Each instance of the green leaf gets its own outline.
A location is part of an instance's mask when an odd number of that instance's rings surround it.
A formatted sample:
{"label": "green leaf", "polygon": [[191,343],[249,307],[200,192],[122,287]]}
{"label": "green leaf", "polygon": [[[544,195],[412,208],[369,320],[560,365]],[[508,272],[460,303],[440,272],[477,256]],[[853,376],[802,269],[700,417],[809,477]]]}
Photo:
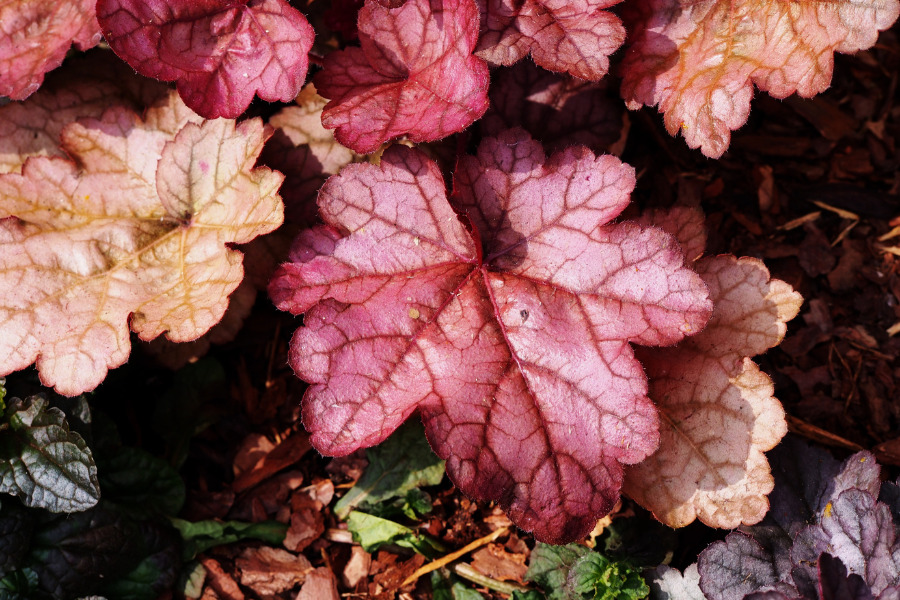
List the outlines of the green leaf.
{"label": "green leaf", "polygon": [[184,543],[183,554],[183,561],[191,560],[199,554],[210,548],[231,543],[245,539],[258,539],[276,546],[281,546],[287,532],[288,525],[273,521],[267,521],[256,523],[251,523],[232,521],[223,522],[210,520],[195,522],[191,522],[171,517],[170,521],[181,534]]}
{"label": "green leaf", "polygon": [[379,547],[385,544],[392,544],[411,549],[426,556],[432,556],[437,552],[443,552],[444,548],[441,544],[429,537],[418,533],[411,529],[395,522],[357,511],[352,511],[349,516],[347,523],[354,540],[362,546],[364,550],[371,553]]}
{"label": "green leaf", "polygon": [[164,526],[152,521],[142,522],[142,533],[146,546],[146,555],[137,566],[125,575],[104,586],[101,591],[105,597],[118,600],[155,600],[171,588],[176,580],[181,564],[181,552],[177,533],[168,524]]}
{"label": "green leaf", "polygon": [[468,587],[455,576],[444,573],[443,570],[434,571],[431,576],[432,592],[432,600],[484,600],[484,596],[480,593]]}
{"label": "green leaf", "polygon": [[605,529],[598,546],[602,554],[614,559],[625,559],[632,565],[642,567],[654,567],[670,560],[679,540],[675,530],[646,515],[632,517],[617,518]]}
{"label": "green leaf", "polygon": [[122,509],[135,516],[147,516],[158,514],[173,516],[181,509],[185,499],[184,483],[178,473],[165,461],[137,448],[122,447],[118,449],[112,456],[97,456],[100,486],[105,499],[116,503]]}
{"label": "green leaf", "polygon": [[37,588],[38,582],[38,575],[31,569],[26,568],[12,572],[0,579],[0,600],[27,600],[32,597],[33,591]]}
{"label": "green leaf", "polygon": [[75,432],[70,431],[63,412],[55,408],[48,408],[45,398],[38,395],[22,400],[13,397],[6,412],[7,423],[0,427],[0,492],[18,496],[26,506],[43,508],[52,512],[81,512],[97,504],[100,494],[96,466],[84,439]]}
{"label": "green leaf", "polygon": [[3,577],[19,568],[30,546],[33,529],[33,519],[27,510],[21,507],[18,501],[10,499],[0,503],[0,577]]}
{"label": "green leaf", "polygon": [[203,590],[203,586],[207,572],[204,566],[200,563],[196,561],[192,561],[183,568],[176,590],[181,592],[185,598],[196,600],[201,597]]}
{"label": "green leaf", "polygon": [[568,587],[568,577],[569,573],[579,559],[591,553],[592,549],[576,544],[571,544],[563,546],[554,546],[538,542],[530,557],[528,570],[524,579],[536,583],[546,591],[548,600],[580,600],[580,596]]}
{"label": "green leaf", "polygon": [[511,600],[546,600],[546,596],[540,592],[533,590],[524,591],[514,590],[511,596]]}
{"label": "green leaf", "polygon": [[6,408],[5,399],[6,393],[6,389],[5,387],[6,381],[5,377],[0,377],[0,412],[5,412]]}
{"label": "green leaf", "polygon": [[124,576],[135,568],[146,555],[146,542],[138,525],[124,515],[100,502],[98,506],[87,511],[65,515],[43,513],[32,538],[32,547],[25,564],[38,573],[43,596],[60,597],[77,597],[96,592],[104,584]]}
{"label": "green leaf", "polygon": [[569,573],[567,587],[574,590],[582,598],[594,600],[639,600],[647,597],[650,591],[649,587],[640,574],[639,570],[623,562],[614,562],[599,553],[593,552],[580,558]]}
{"label": "green leaf", "polygon": [[166,451],[170,464],[177,468],[181,466],[187,458],[190,440],[225,413],[222,403],[208,403],[207,400],[227,393],[225,368],[216,360],[208,357],[186,366],[175,373],[172,387],[158,399],[153,417],[153,428],[161,435],[167,446]]}
{"label": "green leaf", "polygon": [[444,474],[444,462],[433,453],[425,438],[423,428],[420,422],[413,419],[400,428],[384,442],[366,453],[369,464],[364,474],[358,481],[336,505],[334,511],[337,517],[345,520],[352,510],[357,509],[370,512],[376,512],[371,509],[394,498],[407,497],[410,491],[422,486],[439,484]]}

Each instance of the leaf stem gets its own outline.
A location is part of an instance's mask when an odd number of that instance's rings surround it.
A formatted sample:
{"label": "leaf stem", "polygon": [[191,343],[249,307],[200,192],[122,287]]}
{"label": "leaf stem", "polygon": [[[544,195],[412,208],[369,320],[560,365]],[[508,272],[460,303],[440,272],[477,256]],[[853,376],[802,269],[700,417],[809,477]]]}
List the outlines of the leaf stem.
{"label": "leaf stem", "polygon": [[467,563],[457,563],[450,567],[455,574],[476,584],[500,593],[511,594],[515,591],[527,592],[533,588],[513,583],[500,581],[484,575]]}
{"label": "leaf stem", "polygon": [[509,531],[507,527],[501,527],[490,534],[474,541],[460,549],[443,557],[436,559],[430,563],[421,567],[400,584],[402,587],[414,582],[422,576],[440,568],[454,561],[470,552],[495,540]]}

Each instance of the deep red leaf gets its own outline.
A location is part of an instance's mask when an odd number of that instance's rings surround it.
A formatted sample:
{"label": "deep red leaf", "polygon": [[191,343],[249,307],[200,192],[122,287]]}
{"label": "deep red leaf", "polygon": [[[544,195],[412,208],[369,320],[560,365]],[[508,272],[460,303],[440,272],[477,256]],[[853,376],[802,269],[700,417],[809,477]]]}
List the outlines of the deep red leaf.
{"label": "deep red leaf", "polygon": [[97,0],[97,16],[110,47],[125,61],[143,75],[167,81],[176,81],[179,93],[189,107],[205,118],[235,118],[245,111],[255,94],[267,101],[290,101],[298,94],[305,80],[314,32],[304,16],[283,0]]}
{"label": "deep red leaf", "polygon": [[608,224],[626,207],[635,180],[633,170],[611,156],[596,156],[584,147],[574,147],[546,158],[540,145],[520,130],[484,140],[477,156],[461,160],[454,185],[456,210],[465,211],[476,235],[469,233],[447,201],[439,168],[419,152],[396,146],[384,153],[380,165],[352,164],[327,181],[319,196],[320,213],[329,226],[305,231],[269,286],[277,306],[306,317],[291,344],[290,361],[298,375],[313,384],[304,398],[303,418],[317,450],[337,456],[382,441],[415,410],[420,408],[432,448],[447,461],[448,474],[463,491],[478,499],[498,501],[520,528],[535,531],[536,538],[560,544],[584,536],[616,501],[622,482],[622,465],[640,461],[657,447],[657,413],[647,397],[647,381],[629,343],[671,344],[704,325],[712,309],[703,282],[685,265],[678,245],[664,231],[628,223]]}
{"label": "deep red leaf", "polygon": [[361,48],[353,47],[326,55],[324,69],[314,79],[318,92],[331,100],[323,112],[322,123],[329,128],[336,129],[335,136],[339,142],[361,153],[374,151],[385,141],[403,135],[416,142],[433,141],[463,130],[483,115],[488,106],[488,68],[484,61],[472,55],[478,33],[478,10],[473,0],[408,0],[399,8],[391,8],[376,0],[369,0],[360,11],[358,25]]}

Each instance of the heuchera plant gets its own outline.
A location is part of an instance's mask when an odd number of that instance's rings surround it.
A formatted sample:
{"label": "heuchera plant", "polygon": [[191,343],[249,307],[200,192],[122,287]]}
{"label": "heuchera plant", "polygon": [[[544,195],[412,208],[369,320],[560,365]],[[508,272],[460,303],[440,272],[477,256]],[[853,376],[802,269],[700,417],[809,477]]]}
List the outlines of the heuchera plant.
{"label": "heuchera plant", "polygon": [[[668,129],[713,158],[727,150],[731,132],[746,121],[754,86],[777,96],[816,94],[830,82],[833,54],[867,48],[900,14],[900,0],[373,0],[302,4],[310,19],[285,0],[109,0],[49,3],[15,0],[0,8],[0,93],[23,102],[0,106],[0,375],[36,364],[43,382],[68,395],[91,389],[129,355],[129,328],[145,340],[195,341],[218,322],[243,278],[242,261],[253,265],[239,304],[246,307],[274,264],[287,258],[268,287],[278,307],[306,316],[291,345],[290,363],[310,385],[302,415],[318,450],[338,455],[378,443],[418,410],[432,446],[459,487],[475,498],[496,501],[541,541],[566,542],[584,536],[624,490],[669,525],[681,526],[697,518],[719,527],[756,524],[766,512],[773,481],[764,454],[785,434],[784,417],[768,379],[750,359],[779,342],[801,299],[755,260],[703,255],[703,218],[690,210],[645,215],[637,222],[618,221],[636,181],[633,169],[599,150],[624,138],[606,74],[617,72],[627,107],[659,106]],[[64,73],[34,93],[71,44],[83,49],[97,43],[100,30],[114,52],[142,75],[175,83],[178,94],[102,62],[72,63],[83,82]],[[318,67],[312,87],[267,122],[254,118],[235,123],[254,99],[291,102],[305,83],[310,58]],[[317,196],[321,225],[302,230],[286,257],[286,236],[310,224],[309,195],[330,175]],[[467,130],[477,136],[477,156],[466,155],[467,136],[454,147],[425,144]],[[237,309],[205,343],[228,337],[243,319]],[[397,137],[420,148],[393,146],[355,165]],[[260,160],[287,175],[285,212],[277,192],[283,178]],[[281,225],[284,211],[290,224],[251,245],[249,241]]]}

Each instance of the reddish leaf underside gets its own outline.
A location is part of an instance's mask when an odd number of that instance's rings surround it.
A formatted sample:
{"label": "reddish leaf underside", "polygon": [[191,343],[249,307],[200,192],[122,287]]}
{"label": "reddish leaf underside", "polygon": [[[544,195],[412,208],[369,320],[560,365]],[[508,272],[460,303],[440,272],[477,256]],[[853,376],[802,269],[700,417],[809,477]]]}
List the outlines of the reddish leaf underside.
{"label": "reddish leaf underside", "polygon": [[61,64],[69,48],[74,43],[81,51],[95,46],[101,38],[95,15],[94,0],[8,0],[0,4],[0,96],[6,96],[14,100],[23,100],[36,91],[43,81],[45,74]]}
{"label": "reddish leaf underside", "polygon": [[825,90],[831,83],[834,52],[851,53],[873,46],[879,31],[890,27],[900,13],[900,0],[644,0],[624,4],[630,44],[622,65],[622,94],[631,109],[657,104],[670,134],[681,132],[689,146],[713,158],[721,156],[729,146],[731,132],[747,122],[754,85],[780,99],[795,93],[808,98]]}
{"label": "reddish leaf underside", "polygon": [[478,34],[478,10],[473,0],[408,0],[397,9],[376,0],[369,0],[360,11],[358,23],[360,46],[327,54],[323,69],[314,80],[319,93],[330,100],[323,113],[322,122],[327,128],[334,129],[338,141],[360,153],[372,152],[388,140],[405,134],[414,142],[433,141],[463,130],[483,115],[488,106],[488,68],[484,61],[472,55]]}
{"label": "reddish leaf underside", "polygon": [[478,0],[482,14],[481,33],[476,54],[492,63],[509,66],[531,53],[535,63],[548,70],[567,73],[578,78],[597,81],[608,72],[609,56],[619,48],[625,39],[625,30],[619,18],[606,10],[623,0]]}
{"label": "reddish leaf underside", "polygon": [[256,93],[264,100],[288,102],[296,96],[305,81],[314,32],[304,16],[284,0],[234,0],[227,2],[212,0],[97,0],[97,17],[110,47],[125,61],[143,75],[167,81],[174,81],[185,104],[205,118],[238,118],[247,108]]}
{"label": "reddish leaf underside", "polygon": [[111,107],[100,119],[86,118],[70,124],[61,130],[61,149],[75,160],[40,156],[27,159],[21,173],[0,174],[0,314],[0,375],[36,364],[43,383],[66,395],[77,395],[98,386],[108,369],[124,363],[130,351],[129,328],[147,341],[165,332],[172,341],[193,341],[219,321],[243,275],[240,254],[227,245],[246,242],[277,227],[283,218],[277,191],[282,176],[264,168],[252,168],[267,134],[259,119],[236,124],[228,120],[202,121],[171,93],[168,104],[153,107],[141,118],[125,107]]}
{"label": "reddish leaf underside", "polygon": [[327,181],[319,196],[320,213],[328,226],[303,232],[269,287],[278,307],[306,317],[291,343],[290,362],[298,375],[312,384],[303,400],[303,417],[317,450],[339,456],[380,442],[419,408],[433,449],[446,461],[449,475],[464,492],[476,498],[500,502],[517,525],[547,542],[562,543],[585,536],[616,501],[622,481],[622,464],[638,463],[657,447],[657,416],[646,394],[646,379],[629,343],[670,344],[703,327],[711,309],[704,284],[684,264],[678,245],[663,231],[627,223],[609,224],[627,205],[634,182],[634,171],[610,155],[597,157],[581,146],[545,158],[541,146],[520,130],[484,140],[477,156],[461,160],[454,185],[456,209],[466,213],[477,235],[469,234],[448,202],[439,168],[419,152],[394,146],[383,155],[380,166],[355,163]]}

